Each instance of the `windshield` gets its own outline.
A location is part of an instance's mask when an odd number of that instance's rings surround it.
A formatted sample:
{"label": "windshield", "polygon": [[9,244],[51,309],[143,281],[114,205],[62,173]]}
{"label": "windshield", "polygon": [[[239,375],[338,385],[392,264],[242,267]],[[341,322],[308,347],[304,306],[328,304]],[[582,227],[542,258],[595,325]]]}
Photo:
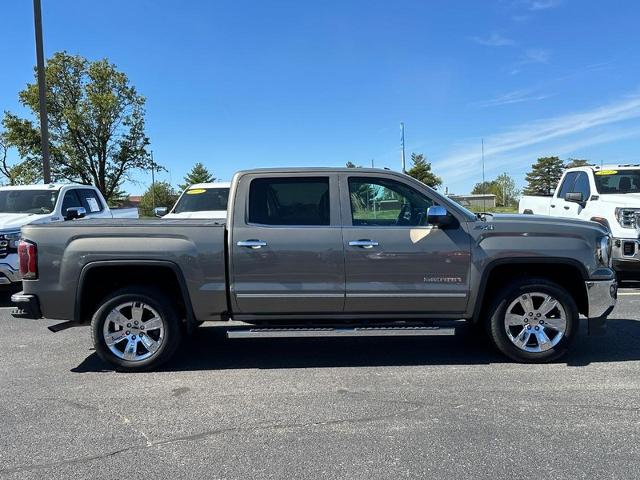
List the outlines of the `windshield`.
{"label": "windshield", "polygon": [[229,193],[229,187],[223,188],[193,188],[186,191],[178,201],[174,209],[174,213],[206,211],[226,211]]}
{"label": "windshield", "polygon": [[47,214],[53,212],[59,191],[47,190],[4,190],[0,192],[0,213],[17,213],[40,214]]}
{"label": "windshield", "polygon": [[640,193],[640,169],[631,170],[627,169],[625,170],[605,170],[595,171],[594,178],[597,189],[600,194],[613,194],[636,193]]}

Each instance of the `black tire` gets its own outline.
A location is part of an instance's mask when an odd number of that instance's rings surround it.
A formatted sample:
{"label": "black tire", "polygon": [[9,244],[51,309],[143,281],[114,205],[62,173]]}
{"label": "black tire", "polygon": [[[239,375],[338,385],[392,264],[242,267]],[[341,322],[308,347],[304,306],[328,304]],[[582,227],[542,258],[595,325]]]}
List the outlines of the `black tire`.
{"label": "black tire", "polygon": [[[566,354],[578,331],[579,323],[579,313],[574,300],[567,290],[561,286],[544,278],[526,278],[514,282],[501,290],[493,306],[488,312],[490,316],[486,324],[488,334],[496,348],[502,353],[511,359],[523,363],[544,363],[557,360]],[[566,330],[557,344],[545,351],[535,352],[525,351],[514,344],[507,334],[505,326],[505,316],[507,308],[519,297],[526,293],[532,293],[537,292],[549,295],[556,299],[562,307],[566,315]]]}
{"label": "black tire", "polygon": [[[128,287],[115,292],[101,301],[91,321],[92,338],[97,354],[105,361],[115,366],[117,370],[130,372],[147,371],[155,369],[170,359],[179,347],[183,336],[180,319],[175,305],[161,291],[147,287],[142,286],[138,287]],[[147,358],[139,360],[127,360],[116,355],[107,345],[104,335],[103,330],[109,314],[113,309],[129,302],[140,302],[152,308],[160,317],[164,331],[158,348]]]}

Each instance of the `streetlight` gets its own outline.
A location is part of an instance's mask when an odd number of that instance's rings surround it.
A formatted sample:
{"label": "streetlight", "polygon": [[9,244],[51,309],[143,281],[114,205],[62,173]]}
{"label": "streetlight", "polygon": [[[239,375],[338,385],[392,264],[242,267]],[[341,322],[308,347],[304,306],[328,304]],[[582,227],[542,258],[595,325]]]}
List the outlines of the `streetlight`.
{"label": "streetlight", "polygon": [[46,100],[45,75],[43,43],[41,5],[40,0],[33,0],[36,48],[37,66],[37,72],[39,95],[40,121],[41,137],[41,144],[43,160],[43,177],[44,183],[50,183],[51,179],[50,166],[48,126]]}

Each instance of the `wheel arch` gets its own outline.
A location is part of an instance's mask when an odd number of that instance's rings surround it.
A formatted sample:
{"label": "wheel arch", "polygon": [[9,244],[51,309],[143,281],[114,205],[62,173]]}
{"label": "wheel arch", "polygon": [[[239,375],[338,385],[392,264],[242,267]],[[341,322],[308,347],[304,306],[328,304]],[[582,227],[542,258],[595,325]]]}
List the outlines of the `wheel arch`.
{"label": "wheel arch", "polygon": [[496,293],[514,279],[530,276],[544,278],[559,285],[567,290],[574,299],[579,312],[586,315],[588,311],[588,301],[586,289],[584,282],[589,279],[588,271],[579,261],[568,258],[535,258],[498,259],[491,262],[485,267],[481,277],[480,284],[472,318],[474,323],[481,322]]}
{"label": "wheel arch", "polygon": [[[107,260],[87,263],[82,269],[78,281],[76,292],[74,314],[74,322],[81,324],[89,323],[92,315],[99,301],[111,292],[127,286],[142,285],[161,289],[176,300],[180,312],[189,323],[193,323],[195,319],[193,308],[186,282],[178,265],[170,261],[158,260]],[[90,281],[100,274],[100,282],[93,286]],[[154,282],[148,279],[154,277]]]}

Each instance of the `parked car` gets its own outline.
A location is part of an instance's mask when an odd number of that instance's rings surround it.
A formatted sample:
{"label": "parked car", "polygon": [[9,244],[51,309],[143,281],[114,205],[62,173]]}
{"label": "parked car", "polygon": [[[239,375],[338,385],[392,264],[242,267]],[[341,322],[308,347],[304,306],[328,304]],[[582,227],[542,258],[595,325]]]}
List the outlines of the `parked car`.
{"label": "parked car", "polygon": [[241,328],[228,327],[228,337],[452,334],[465,321],[485,328],[496,347],[513,360],[524,362],[547,362],[564,356],[578,331],[579,314],[587,316],[589,333],[601,333],[616,302],[617,285],[610,264],[610,236],[605,227],[597,223],[522,215],[476,215],[412,178],[389,170],[363,169],[285,169],[245,171],[234,175],[226,224],[208,220],[97,221],[25,226],[19,248],[24,291],[11,297],[18,306],[15,317],[67,319],[52,330],[91,323],[96,353],[119,369],[134,371],[154,368],[173,356],[183,335],[202,321],[242,321]]}
{"label": "parked car", "polygon": [[27,185],[0,187],[0,285],[7,285],[21,281],[18,269],[18,259],[17,250],[21,227],[28,224],[42,224],[80,218],[138,218],[137,208],[117,210],[109,208],[99,190],[95,186],[74,184],[35,184]]}
{"label": "parked car", "polygon": [[519,213],[538,214],[595,221],[605,225],[611,232],[613,239],[613,266],[620,279],[640,280],[640,164],[593,166],[572,168],[565,171],[552,197],[523,196],[519,205]]}
{"label": "parked car", "polygon": [[195,184],[185,189],[172,209],[167,213],[167,207],[157,207],[154,212],[156,216],[168,219],[183,219],[188,218],[225,220],[227,215],[227,205],[231,183],[227,182],[218,182],[216,183],[207,183]]}

